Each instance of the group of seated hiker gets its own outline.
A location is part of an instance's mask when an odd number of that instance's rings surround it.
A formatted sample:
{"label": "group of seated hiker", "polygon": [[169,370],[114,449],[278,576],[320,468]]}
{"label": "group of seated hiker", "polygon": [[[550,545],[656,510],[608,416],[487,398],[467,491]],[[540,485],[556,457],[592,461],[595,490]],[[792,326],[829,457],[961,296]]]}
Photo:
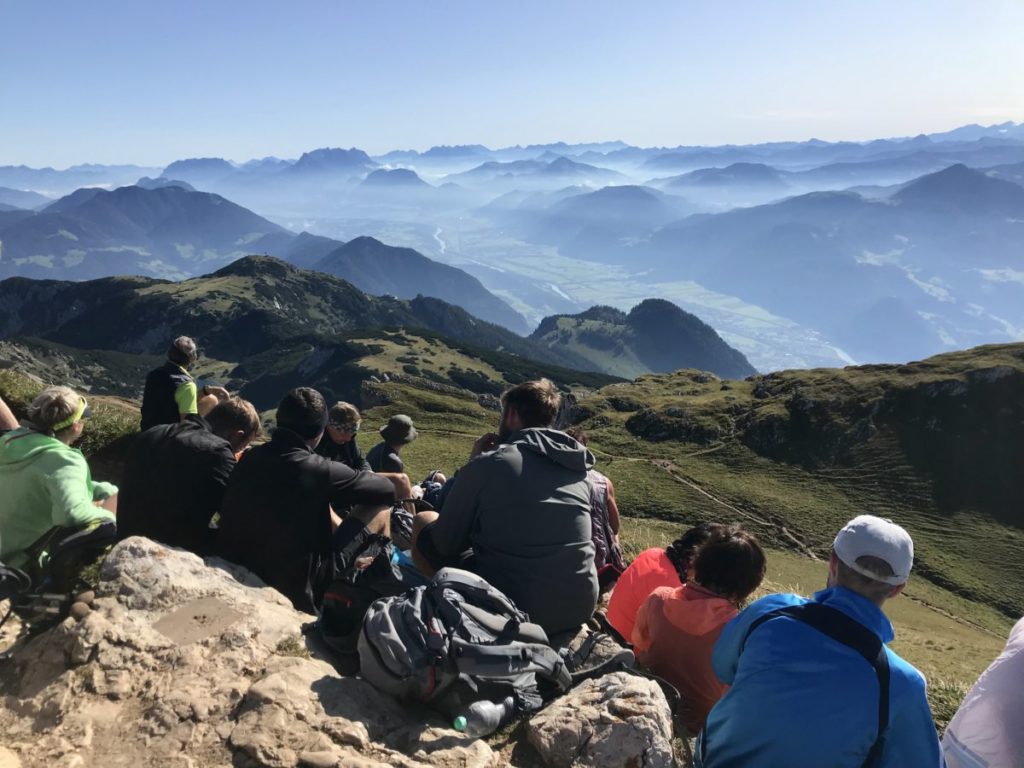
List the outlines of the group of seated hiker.
{"label": "group of seated hiker", "polygon": [[[914,546],[908,531],[886,519],[864,514],[845,524],[832,541],[826,587],[810,598],[774,593],[746,604],[765,578],[767,558],[755,536],[738,524],[703,523],[683,532],[669,547],[644,550],[627,567],[618,540],[620,520],[613,483],[598,471],[585,434],[555,428],[562,395],[547,379],[522,383],[503,393],[497,429],[473,442],[467,461],[449,480],[434,472],[422,486],[411,484],[398,453],[417,436],[410,418],[394,415],[380,430],[381,442],[365,459],[356,444],[362,416],[347,402],[329,406],[318,390],[294,388],[279,401],[273,435],[262,443],[260,419],[252,404],[217,387],[198,389],[189,371],[199,358],[195,342],[182,336],[171,345],[167,364],[147,377],[143,431],[129,451],[120,488],[92,481],[86,460],[73,446],[92,412],[85,398],[65,387],[49,387],[32,402],[20,428],[0,401],[0,505],[0,560],[16,567],[39,569],[70,539],[109,536],[116,518],[119,536],[143,535],[205,555],[217,554],[250,570],[303,611],[314,613],[323,607],[326,571],[368,567],[366,543],[391,540],[397,512],[411,520],[407,553],[375,548],[372,558],[384,557],[392,595],[450,565],[474,572],[506,595],[546,632],[553,647],[565,645],[596,612],[602,588],[611,588],[606,621],[642,664],[680,692],[682,722],[697,741],[695,764],[709,768],[749,766],[940,766],[944,762],[920,673],[886,646],[895,634],[882,606],[903,591],[913,566]],[[953,746],[965,755],[975,721],[964,715]],[[432,510],[421,508],[425,489],[435,500]]]}

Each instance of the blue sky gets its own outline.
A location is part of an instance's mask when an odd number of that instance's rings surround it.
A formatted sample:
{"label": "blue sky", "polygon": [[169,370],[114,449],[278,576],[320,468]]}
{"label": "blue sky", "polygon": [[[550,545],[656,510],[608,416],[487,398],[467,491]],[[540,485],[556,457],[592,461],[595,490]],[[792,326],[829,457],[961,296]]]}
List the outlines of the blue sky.
{"label": "blue sky", "polygon": [[792,139],[862,139],[946,130],[961,124],[1024,119],[1024,1],[880,0],[619,1],[409,2],[158,0],[0,0],[0,164],[65,165],[82,162],[162,164],[183,157],[222,156],[237,160],[270,155],[290,157],[320,146],[358,146],[371,152],[459,143],[508,144],[619,139],[640,145],[717,144]]}

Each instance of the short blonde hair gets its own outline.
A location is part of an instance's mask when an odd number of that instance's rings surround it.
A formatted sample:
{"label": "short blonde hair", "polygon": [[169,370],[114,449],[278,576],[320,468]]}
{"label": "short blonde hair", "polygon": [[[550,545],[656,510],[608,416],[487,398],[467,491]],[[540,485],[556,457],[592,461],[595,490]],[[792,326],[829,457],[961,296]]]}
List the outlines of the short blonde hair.
{"label": "short blonde hair", "polygon": [[[837,584],[847,588],[875,602],[886,599],[893,590],[893,585],[885,582],[870,578],[852,569],[836,556],[838,565],[837,572]],[[892,577],[894,572],[891,566],[882,559],[870,556],[861,556],[855,561],[858,566],[882,578]]]}
{"label": "short blonde hair", "polygon": [[335,425],[342,425],[355,424],[361,422],[361,415],[358,409],[353,405],[343,401],[339,401],[330,408],[328,416],[329,423]]}
{"label": "short blonde hair", "polygon": [[78,393],[66,386],[50,386],[45,389],[32,401],[27,410],[27,418],[32,427],[48,432],[53,430],[54,426],[73,418],[83,399]]}
{"label": "short blonde hair", "polygon": [[246,439],[251,440],[261,435],[261,424],[259,415],[252,403],[236,396],[228,399],[215,406],[205,418],[214,434],[229,433],[240,431],[245,435]]}

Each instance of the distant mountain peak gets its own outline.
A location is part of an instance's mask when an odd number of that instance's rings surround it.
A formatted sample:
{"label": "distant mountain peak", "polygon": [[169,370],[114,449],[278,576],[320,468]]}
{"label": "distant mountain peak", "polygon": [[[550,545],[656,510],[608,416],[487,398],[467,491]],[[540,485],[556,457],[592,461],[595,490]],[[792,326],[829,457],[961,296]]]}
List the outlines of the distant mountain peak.
{"label": "distant mountain peak", "polygon": [[202,176],[207,178],[227,175],[235,170],[235,166],[223,158],[205,157],[203,158],[192,158],[175,161],[166,167],[161,174],[161,178],[174,179]]}
{"label": "distant mountain peak", "polygon": [[304,153],[288,170],[297,172],[310,171],[361,171],[376,168],[378,164],[369,157],[364,151],[354,147],[349,149],[333,148],[321,148]]}
{"label": "distant mountain peak", "polygon": [[401,168],[393,169],[386,169],[382,168],[373,171],[361,182],[361,186],[384,188],[389,187],[415,188],[420,189],[430,187],[428,183],[422,180],[416,172],[410,169]]}
{"label": "distant mountain peak", "polygon": [[990,176],[985,173],[958,163],[937,172],[923,176],[909,183],[891,197],[894,201],[907,205],[925,205],[946,207],[974,213],[1007,214],[1015,215],[1024,212],[1024,188],[1008,181]]}
{"label": "distant mountain peak", "polygon": [[232,276],[255,277],[265,276],[269,277],[282,278],[301,274],[301,270],[276,257],[265,255],[249,255],[238,259],[205,277],[228,277]]}
{"label": "distant mountain peak", "polygon": [[736,162],[724,167],[706,168],[693,171],[676,178],[671,182],[670,186],[711,185],[762,185],[766,184],[777,185],[786,183],[784,176],[779,170],[766,164],[749,162]]}
{"label": "distant mountain peak", "polygon": [[143,177],[136,182],[135,186],[149,190],[167,187],[178,187],[190,191],[196,191],[194,187],[187,182],[161,176],[157,178]]}

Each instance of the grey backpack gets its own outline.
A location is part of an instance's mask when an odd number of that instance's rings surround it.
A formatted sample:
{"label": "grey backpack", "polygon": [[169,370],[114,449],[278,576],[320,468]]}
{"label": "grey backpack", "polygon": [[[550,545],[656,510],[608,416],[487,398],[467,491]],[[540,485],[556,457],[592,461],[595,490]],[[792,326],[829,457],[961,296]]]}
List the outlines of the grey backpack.
{"label": "grey backpack", "polygon": [[410,589],[406,594],[374,601],[366,615],[358,642],[361,676],[379,689],[404,700],[423,702],[452,717],[476,701],[513,699],[515,715],[537,709],[544,703],[537,683],[561,693],[571,687],[571,678],[561,654],[550,646],[544,630],[519,609],[505,595],[474,573],[454,568],[441,569],[427,585]]}

